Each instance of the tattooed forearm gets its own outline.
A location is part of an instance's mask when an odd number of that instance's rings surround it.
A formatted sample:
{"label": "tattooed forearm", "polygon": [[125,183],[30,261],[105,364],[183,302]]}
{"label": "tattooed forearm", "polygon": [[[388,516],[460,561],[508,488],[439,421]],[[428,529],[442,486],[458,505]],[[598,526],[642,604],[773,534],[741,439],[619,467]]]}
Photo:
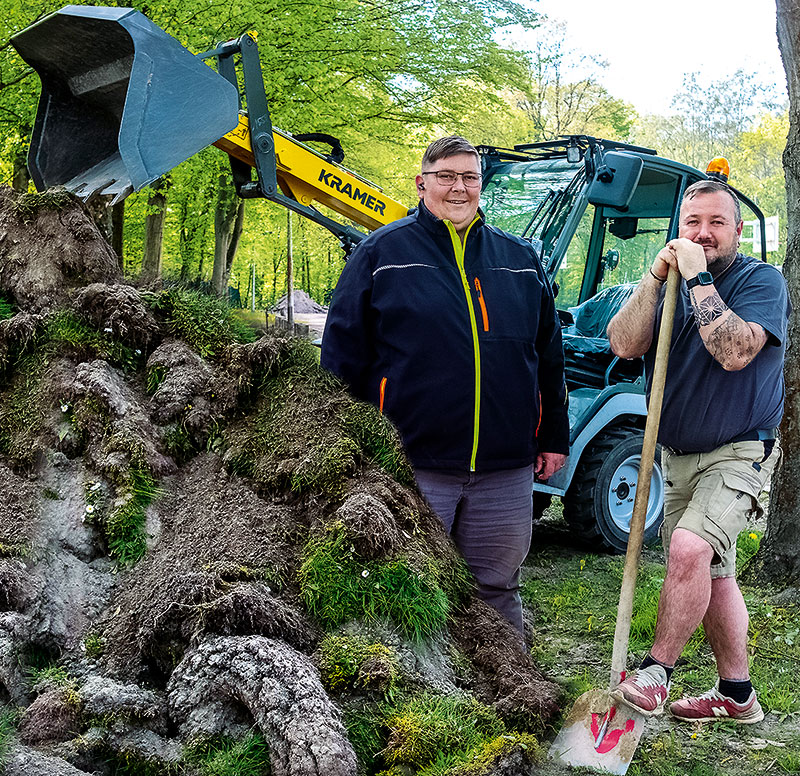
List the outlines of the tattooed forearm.
{"label": "tattooed forearm", "polygon": [[747,323],[731,311],[729,315],[723,318],[717,327],[701,336],[710,355],[726,370],[735,370],[742,369],[753,360],[766,342],[766,335],[759,326],[755,331],[752,325]]}
{"label": "tattooed forearm", "polygon": [[707,336],[705,343],[710,354],[724,367],[734,360],[746,357],[744,352],[746,349],[737,320],[731,316]]}
{"label": "tattooed forearm", "polygon": [[690,289],[690,296],[694,315],[697,326],[700,327],[710,324],[724,315],[729,309],[717,292],[711,296],[698,301],[695,296],[694,289]]}

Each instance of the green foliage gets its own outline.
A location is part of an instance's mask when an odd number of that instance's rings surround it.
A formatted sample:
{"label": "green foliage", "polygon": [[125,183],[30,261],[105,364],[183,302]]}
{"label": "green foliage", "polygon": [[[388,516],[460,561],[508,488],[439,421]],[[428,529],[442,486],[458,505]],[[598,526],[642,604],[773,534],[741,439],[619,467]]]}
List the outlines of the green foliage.
{"label": "green foliage", "polygon": [[389,731],[385,724],[386,717],[393,710],[393,706],[381,701],[377,702],[372,701],[354,706],[344,706],[343,720],[347,731],[348,738],[354,749],[359,767],[358,774],[374,774],[378,766],[382,752],[385,748],[388,741]]}
{"label": "green foliage", "polygon": [[169,369],[163,365],[154,365],[148,369],[147,376],[147,392],[150,396],[155,393],[166,377]]}
{"label": "green foliage", "polygon": [[179,288],[175,288],[164,292],[153,303],[154,310],[164,321],[170,333],[184,340],[205,358],[220,355],[227,346],[233,343],[254,342],[258,337],[257,333],[249,326],[238,319],[224,302],[210,295]]}
{"label": "green foliage", "polygon": [[742,531],[737,538],[736,553],[736,566],[737,574],[741,572],[747,564],[758,552],[763,535],[763,531],[756,530],[750,531]]}
{"label": "green foliage", "polygon": [[1,296],[0,297],[0,320],[4,320],[10,318],[15,314],[15,310],[13,302],[10,301]]}
{"label": "green foliage", "polygon": [[43,421],[45,408],[40,400],[41,380],[47,364],[40,354],[30,354],[19,359],[9,387],[0,398],[0,452],[7,454],[18,466],[30,466],[34,462],[37,450],[34,441]]}
{"label": "green foliage", "polygon": [[199,452],[195,443],[191,435],[182,423],[176,423],[165,428],[164,435],[164,443],[165,451],[180,465],[191,459]]}
{"label": "green foliage", "polygon": [[108,749],[106,753],[106,762],[114,776],[183,776],[185,772],[181,765],[177,764],[145,759],[140,753],[131,751],[121,752]]}
{"label": "green foliage", "polygon": [[87,359],[91,357],[103,359],[129,370],[135,370],[141,361],[141,354],[124,344],[116,338],[98,330],[86,323],[69,311],[59,311],[46,319],[44,335],[47,350],[53,352],[63,347],[76,350]]}
{"label": "green foliage", "polygon": [[105,639],[100,635],[96,633],[91,633],[86,636],[83,641],[83,647],[86,657],[93,660],[98,659],[105,653],[106,645]]}
{"label": "green foliage", "polygon": [[391,732],[389,744],[384,751],[384,758],[388,766],[403,765],[418,769],[426,769],[422,773],[434,774],[443,772],[442,766],[444,758],[448,767],[458,762],[463,762],[482,749],[488,742],[505,733],[505,727],[494,711],[471,698],[449,696],[421,695],[408,700],[387,717],[387,724]]}
{"label": "green foliage", "polygon": [[400,676],[400,668],[396,654],[391,648],[381,643],[372,642],[361,636],[327,635],[320,644],[320,672],[323,683],[331,692],[342,692],[349,689],[360,688],[375,688],[381,690],[387,697],[391,698]]}
{"label": "green foliage", "polygon": [[114,505],[102,524],[106,537],[110,554],[123,566],[132,565],[139,561],[146,551],[146,537],[144,529],[146,520],[146,510],[150,503],[159,495],[159,491],[149,471],[140,463],[133,461],[117,491],[118,495]]}
{"label": "green foliage", "polygon": [[11,557],[24,557],[30,552],[30,546],[23,542],[0,542],[0,558]]}
{"label": "green foliage", "polygon": [[252,732],[238,742],[226,737],[214,737],[202,739],[194,742],[185,750],[183,759],[188,763],[197,766],[202,776],[267,776],[271,771],[268,745],[260,733]]}
{"label": "green foliage", "polygon": [[397,432],[388,420],[373,405],[355,401],[346,409],[343,419],[344,430],[350,435],[366,456],[391,475],[399,482],[410,485],[414,480],[412,470],[398,441]]}
{"label": "green foliage", "polygon": [[28,672],[29,680],[32,687],[44,681],[59,686],[67,686],[70,682],[70,677],[65,667],[53,664],[49,664],[43,667],[39,667],[31,666]]}
{"label": "green foliage", "polygon": [[324,538],[311,540],[305,550],[305,556],[300,571],[301,594],[309,612],[328,629],[352,619],[374,620],[387,617],[408,636],[414,639],[422,639],[440,630],[446,624],[449,608],[447,597],[431,570],[415,570],[407,559],[402,557],[386,561],[366,561],[357,556],[345,534],[340,528],[334,527]]}
{"label": "green foliage", "polygon": [[11,740],[15,731],[18,718],[18,714],[13,711],[0,709],[0,770],[5,764],[11,748]]}
{"label": "green foliage", "polygon": [[528,761],[537,761],[543,757],[544,751],[535,736],[523,733],[511,732],[484,741],[481,746],[470,751],[448,755],[444,754],[440,755],[431,767],[424,769],[425,776],[483,776],[494,773],[497,765],[515,749],[526,750]]}
{"label": "green foliage", "polygon": [[520,92],[518,104],[527,119],[525,142],[550,140],[566,134],[584,134],[627,141],[636,117],[634,107],[614,97],[593,77],[583,75],[589,66],[598,74],[607,64],[599,58],[583,54],[568,43],[565,26],[558,22],[545,22],[539,35],[534,39],[534,50],[526,65],[525,77],[518,82]]}
{"label": "green foliage", "polygon": [[791,774],[800,773],[800,736],[795,735],[784,750],[780,750],[775,753],[777,762],[784,773]]}

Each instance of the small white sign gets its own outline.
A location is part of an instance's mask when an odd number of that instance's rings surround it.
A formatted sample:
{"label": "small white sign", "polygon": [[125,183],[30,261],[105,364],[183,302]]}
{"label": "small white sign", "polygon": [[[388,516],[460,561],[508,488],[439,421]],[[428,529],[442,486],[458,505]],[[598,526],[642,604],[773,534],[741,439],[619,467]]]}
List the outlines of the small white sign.
{"label": "small white sign", "polygon": [[[779,217],[776,215],[765,219],[766,248],[768,252],[777,251],[779,247]],[[753,251],[760,251],[761,243],[761,232],[759,220],[743,221],[745,227],[752,227],[752,234],[749,236],[743,232],[741,240],[743,242],[753,243]]]}

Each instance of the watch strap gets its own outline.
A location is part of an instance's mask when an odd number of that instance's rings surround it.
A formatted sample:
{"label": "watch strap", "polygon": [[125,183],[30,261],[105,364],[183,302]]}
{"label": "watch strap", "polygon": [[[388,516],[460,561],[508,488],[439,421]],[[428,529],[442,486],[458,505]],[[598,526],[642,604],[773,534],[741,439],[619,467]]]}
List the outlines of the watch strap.
{"label": "watch strap", "polygon": [[709,271],[701,271],[693,278],[687,280],[686,285],[687,289],[691,289],[698,285],[709,285],[713,284],[713,277]]}

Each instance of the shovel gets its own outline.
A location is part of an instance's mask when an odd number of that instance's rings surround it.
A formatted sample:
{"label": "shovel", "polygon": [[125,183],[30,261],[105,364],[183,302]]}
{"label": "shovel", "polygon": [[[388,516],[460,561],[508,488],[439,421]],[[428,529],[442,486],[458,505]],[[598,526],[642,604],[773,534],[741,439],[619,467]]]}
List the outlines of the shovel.
{"label": "shovel", "polygon": [[624,679],[635,587],[642,544],[662,401],[680,276],[676,270],[670,268],[655,358],[653,377],[636,492],[623,573],[613,647],[610,685],[607,690],[591,689],[576,700],[549,752],[550,758],[570,765],[589,767],[615,774],[625,774],[636,750],[644,728],[644,716],[613,700],[609,693]]}

